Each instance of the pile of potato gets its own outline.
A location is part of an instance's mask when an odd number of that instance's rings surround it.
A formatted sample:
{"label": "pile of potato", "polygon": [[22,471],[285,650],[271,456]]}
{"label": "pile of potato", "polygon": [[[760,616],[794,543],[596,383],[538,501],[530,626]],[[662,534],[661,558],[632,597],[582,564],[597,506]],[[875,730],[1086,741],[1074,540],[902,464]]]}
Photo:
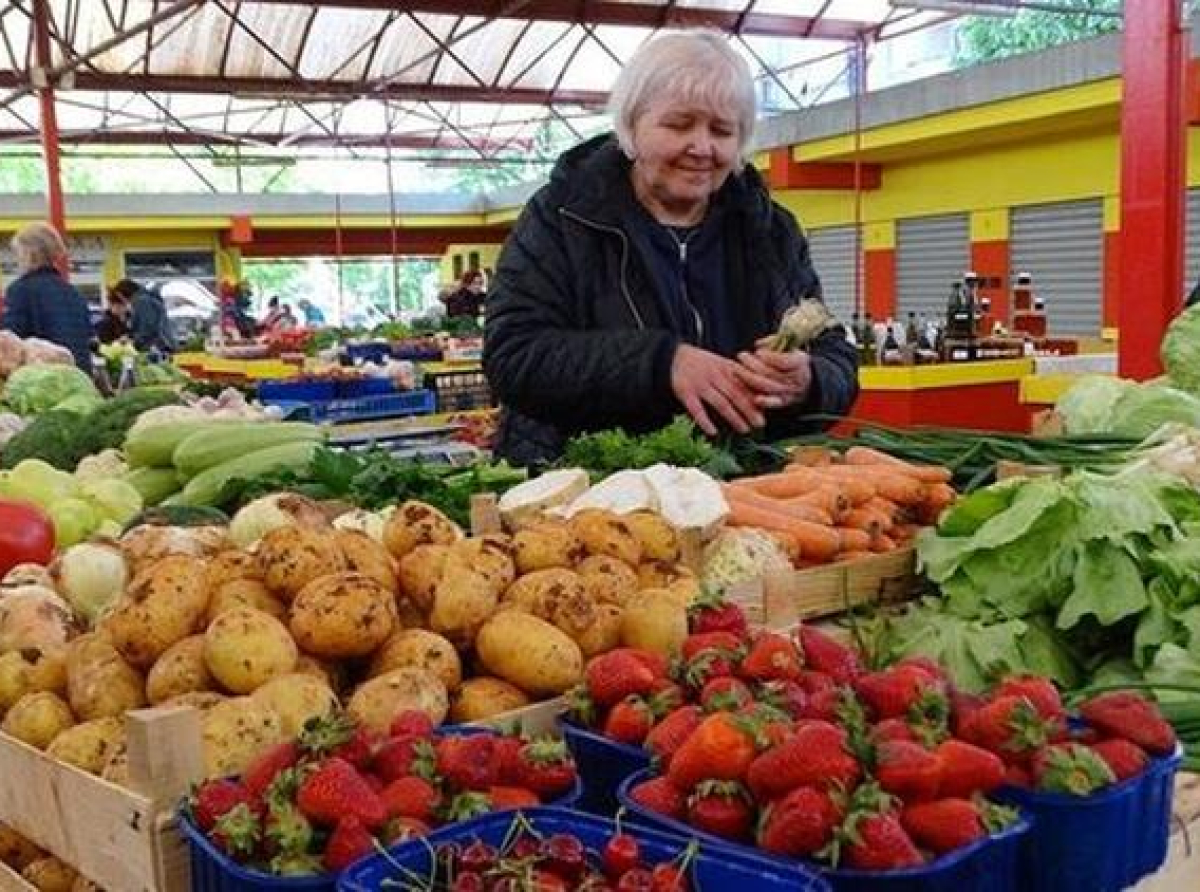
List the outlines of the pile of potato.
{"label": "pile of potato", "polygon": [[[97,887],[80,875],[71,867],[43,850],[8,826],[0,823],[0,861],[41,892],[96,892]],[[0,879],[0,888],[5,886]]]}
{"label": "pile of potato", "polygon": [[567,520],[547,519],[516,532],[472,538],[432,505],[408,501],[394,511],[375,537],[316,521],[273,529],[249,550],[238,550],[213,530],[185,535],[171,528],[139,528],[122,543],[131,581],[115,604],[87,631],[66,630],[63,643],[46,633],[0,655],[0,730],[71,764],[120,784],[127,776],[122,716],[142,706],[189,704],[201,710],[206,774],[237,774],[263,747],[294,736],[308,718],[341,706],[362,723],[383,731],[400,710],[423,709],[437,722],[481,720],[566,691],[581,680],[586,658],[624,644],[672,652],[687,634],[686,607],[699,588],[694,575],[680,564],[679,540],[671,526],[651,511],[625,515],[590,509]]}

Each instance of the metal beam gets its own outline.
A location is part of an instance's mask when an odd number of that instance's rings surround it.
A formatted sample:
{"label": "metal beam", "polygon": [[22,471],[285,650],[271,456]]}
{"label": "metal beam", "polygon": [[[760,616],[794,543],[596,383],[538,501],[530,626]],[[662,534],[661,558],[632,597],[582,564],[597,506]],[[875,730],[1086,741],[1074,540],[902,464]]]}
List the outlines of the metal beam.
{"label": "metal beam", "polygon": [[37,89],[40,111],[41,139],[44,161],[49,221],[62,236],[66,234],[64,197],[62,183],[57,120],[53,84],[48,75],[51,64],[48,0],[33,0],[33,34],[36,63],[43,80]]}
{"label": "metal beam", "polygon": [[[191,129],[184,131],[162,130],[88,130],[59,132],[59,142],[65,145],[105,145],[136,146],[145,145],[210,146],[235,145],[267,147],[284,147],[289,146],[324,147],[386,148],[389,140],[388,134],[339,134],[335,139],[319,134],[297,137],[287,133],[217,133]],[[409,134],[396,134],[389,137],[393,149],[433,149],[495,152],[506,149],[528,149],[532,147],[531,139],[473,139],[469,141],[449,133],[440,136]],[[36,131],[0,130],[0,144],[35,143],[39,137]]]}

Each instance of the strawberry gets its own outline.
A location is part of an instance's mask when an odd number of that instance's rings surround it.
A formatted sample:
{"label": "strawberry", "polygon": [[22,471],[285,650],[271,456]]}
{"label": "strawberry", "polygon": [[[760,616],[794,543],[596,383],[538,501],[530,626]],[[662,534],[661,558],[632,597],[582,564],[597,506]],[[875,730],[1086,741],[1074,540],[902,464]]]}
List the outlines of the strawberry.
{"label": "strawberry", "polygon": [[528,789],[545,801],[564,795],[574,786],[577,776],[576,764],[564,741],[550,738],[539,738],[523,745],[519,751],[516,775],[517,785]]}
{"label": "strawberry", "polygon": [[643,743],[653,726],[654,721],[653,714],[648,704],[639,696],[631,695],[613,706],[604,720],[601,730],[605,736],[617,742],[637,746]]}
{"label": "strawberry", "polygon": [[1005,765],[1004,776],[1004,784],[1017,787],[1024,789],[1029,789],[1033,787],[1033,778],[1029,769],[1020,765],[1012,764]]}
{"label": "strawberry", "polygon": [[242,774],[241,783],[252,796],[262,797],[275,779],[280,773],[295,766],[301,758],[301,751],[295,742],[285,742],[269,747],[252,760]]}
{"label": "strawberry", "polygon": [[653,674],[656,684],[670,680],[671,674],[671,660],[665,655],[654,651],[638,648],[630,648],[632,655]]}
{"label": "strawberry", "polygon": [[338,822],[326,845],[323,860],[325,865],[330,871],[339,872],[361,858],[374,852],[375,840],[370,832],[357,817],[347,816]]}
{"label": "strawberry", "polygon": [[192,796],[191,803],[192,812],[195,822],[200,829],[207,832],[211,830],[219,819],[239,805],[245,805],[252,812],[257,812],[260,807],[257,798],[238,782],[225,779],[216,779],[201,784]]}
{"label": "strawberry", "polygon": [[1046,719],[1062,719],[1065,715],[1065,710],[1058,690],[1050,679],[1033,675],[1007,676],[994,690],[993,697],[1012,696],[1025,697],[1033,704],[1039,715]]}
{"label": "strawberry", "polygon": [[683,820],[686,815],[687,800],[686,793],[675,787],[667,777],[657,777],[638,784],[630,790],[630,798],[645,809],[678,820]]}
{"label": "strawberry", "polygon": [[410,840],[428,835],[431,830],[431,826],[423,822],[408,818],[395,818],[390,820],[385,824],[380,833],[380,840],[386,846],[390,847]]}
{"label": "strawberry", "polygon": [[950,729],[955,737],[964,738],[967,726],[971,717],[988,702],[986,697],[957,690],[951,690],[949,695],[950,707]]}
{"label": "strawberry", "polygon": [[1144,750],[1128,740],[1114,738],[1091,744],[1090,748],[1100,756],[1112,771],[1118,782],[1140,775],[1147,767],[1149,759]]}
{"label": "strawberry", "polygon": [[891,741],[879,745],[876,752],[875,776],[881,788],[907,802],[933,799],[937,796],[941,780],[941,760],[936,754],[931,753],[919,744],[902,741]]}
{"label": "strawberry", "polygon": [[664,769],[669,766],[671,759],[687,739],[701,724],[704,718],[699,706],[687,705],[677,709],[668,715],[653,728],[647,736],[644,745],[653,755],[659,759]]}
{"label": "strawberry", "polygon": [[889,669],[864,675],[858,678],[854,686],[858,695],[878,720],[907,716],[925,691],[933,686],[940,689],[941,681],[920,666],[894,666]]}
{"label": "strawberry", "polygon": [[992,700],[974,712],[964,724],[963,735],[967,740],[993,752],[1008,761],[1025,762],[1048,741],[1051,725],[1039,715],[1033,704],[1026,697],[1002,696]]}
{"label": "strawberry", "polygon": [[959,740],[951,739],[941,744],[936,751],[941,764],[941,780],[939,796],[953,798],[967,798],[977,793],[988,794],[1005,782],[1005,765],[997,755],[980,747]]}
{"label": "strawberry", "polygon": [[299,737],[300,748],[309,755],[317,757],[335,756],[360,769],[368,768],[380,742],[369,729],[356,727],[354,720],[344,714],[335,713],[308,720]]}
{"label": "strawberry", "polygon": [[962,798],[945,798],[934,801],[911,804],[904,809],[901,818],[904,828],[918,844],[936,854],[943,854],[966,846],[1013,823],[1016,819],[1016,813],[1010,809],[980,801],[974,801]]}
{"label": "strawberry", "polygon": [[893,810],[863,815],[852,822],[845,851],[847,864],[851,867],[869,870],[891,870],[922,865],[923,858],[904,828],[897,814]]}
{"label": "strawberry", "polygon": [[439,739],[435,745],[437,772],[452,786],[458,789],[473,791],[485,790],[495,783],[494,753],[496,745],[496,737],[488,732],[461,736],[449,736]]}
{"label": "strawberry", "polygon": [[768,802],[800,786],[853,788],[861,774],[859,763],[846,749],[847,739],[845,731],[827,722],[809,721],[800,725],[789,740],[768,750],[754,760],[747,773],[747,784],[759,802]]}
{"label": "strawberry", "polygon": [[809,625],[801,625],[797,634],[803,654],[805,664],[811,669],[828,676],[837,684],[852,684],[862,673],[862,666],[858,656],[853,649],[837,641],[825,633]]}
{"label": "strawberry", "polygon": [[512,786],[495,786],[486,791],[493,811],[515,810],[536,807],[541,805],[542,801],[534,791],[525,788]]}
{"label": "strawberry", "polygon": [[795,720],[805,716],[808,704],[808,696],[801,685],[796,680],[780,680],[766,682],[757,686],[755,693],[755,700],[780,710]]}
{"label": "strawberry", "polygon": [[687,739],[671,761],[667,776],[676,787],[689,792],[700,782],[706,780],[742,780],[757,753],[753,736],[740,720],[723,713],[717,713],[706,718],[691,736]]}
{"label": "strawberry", "polygon": [[797,680],[804,668],[802,655],[794,643],[785,636],[773,633],[766,633],[759,637],[743,660],[739,670],[742,677],[754,681]]}
{"label": "strawberry", "polygon": [[280,854],[271,859],[269,866],[270,872],[276,876],[283,877],[295,877],[310,876],[323,873],[325,869],[321,858],[315,855],[299,853],[300,854]]}
{"label": "strawberry", "polygon": [[710,589],[702,591],[700,595],[693,599],[688,609],[689,619],[689,627],[692,633],[727,632],[740,637],[747,633],[747,619],[741,607],[725,600],[720,591]]}
{"label": "strawberry", "polygon": [[950,678],[945,668],[929,657],[915,655],[900,659],[894,665],[898,667],[913,667],[921,670],[931,677],[941,682],[946,686],[949,686]]}
{"label": "strawberry", "polygon": [[1079,744],[1055,744],[1039,751],[1034,757],[1032,763],[1032,777],[1038,789],[1078,796],[1086,796],[1116,782],[1115,774],[1101,756],[1089,747]]}
{"label": "strawberry", "polygon": [[405,710],[396,716],[392,722],[389,731],[389,736],[393,738],[432,737],[435,726],[431,718],[427,713],[417,710]]}
{"label": "strawberry", "polygon": [[522,780],[524,769],[522,762],[522,752],[528,741],[514,735],[503,735],[496,738],[493,752],[492,761],[496,783],[501,785],[510,784],[519,785]]}
{"label": "strawberry", "polygon": [[436,754],[432,743],[429,739],[421,737],[408,737],[406,738],[393,738],[384,742],[374,755],[372,762],[372,771],[386,783],[411,775],[417,775],[430,779],[434,773]]}
{"label": "strawberry", "polygon": [[754,808],[748,792],[742,784],[729,781],[704,781],[697,785],[688,801],[687,812],[688,823],[699,830],[732,840],[741,840],[749,837],[754,817]]}
{"label": "strawberry", "polygon": [[890,718],[882,721],[873,726],[870,731],[871,740],[877,745],[889,741],[903,741],[915,743],[919,742],[916,733],[907,720],[899,718]]}
{"label": "strawberry", "polygon": [[839,721],[839,712],[843,702],[845,689],[836,686],[819,690],[809,696],[803,718],[833,724]]}
{"label": "strawberry", "polygon": [[263,822],[263,834],[269,851],[273,856],[286,855],[301,855],[308,852],[312,843],[314,834],[312,825],[293,803],[281,800],[272,803]]}
{"label": "strawberry", "polygon": [[690,635],[683,642],[680,654],[682,659],[685,663],[689,662],[703,651],[708,650],[715,650],[725,653],[732,659],[740,658],[745,649],[743,637],[726,631],[717,631]]}
{"label": "strawberry", "polygon": [[226,811],[217,818],[209,832],[209,838],[218,849],[239,860],[248,859],[256,853],[262,841],[263,825],[259,813],[249,805],[241,803]]}
{"label": "strawberry", "polygon": [[1166,722],[1156,704],[1136,693],[1120,691],[1099,695],[1084,702],[1080,707],[1080,713],[1088,723],[1108,736],[1127,739],[1152,755],[1159,756],[1169,755],[1175,750],[1177,743],[1176,735],[1170,724]]}
{"label": "strawberry", "polygon": [[479,791],[466,791],[453,796],[444,807],[441,816],[445,823],[453,823],[470,820],[485,815],[493,810],[493,805],[488,793]]}
{"label": "strawberry", "polygon": [[442,800],[441,793],[429,782],[419,777],[409,776],[397,779],[386,787],[380,797],[389,818],[405,817],[430,823],[434,820]]}
{"label": "strawberry", "polygon": [[297,804],[306,818],[320,824],[334,827],[342,818],[355,817],[365,828],[375,828],[383,823],[387,816],[384,804],[359,772],[351,764],[337,757],[332,757],[319,765],[302,783],[297,794]]}
{"label": "strawberry", "polygon": [[687,702],[687,693],[683,687],[667,678],[656,683],[655,690],[648,700],[648,704],[655,719],[657,720],[662,718]]}
{"label": "strawberry", "polygon": [[588,693],[599,707],[610,707],[633,695],[646,696],[652,692],[656,680],[655,675],[631,649],[620,648],[595,657],[589,661],[585,673],[585,682]]}
{"label": "strawberry", "polygon": [[698,699],[705,712],[709,713],[721,711],[736,712],[755,700],[749,687],[739,679],[727,676],[711,679],[702,689]]}
{"label": "strawberry", "polygon": [[734,676],[736,672],[737,660],[736,656],[728,651],[716,648],[707,648],[698,653],[684,664],[683,679],[692,690],[699,691],[710,681],[717,678]]}
{"label": "strawberry", "polygon": [[843,817],[841,809],[827,790],[802,785],[766,807],[761,816],[756,835],[757,845],[768,853],[793,857],[811,856],[828,845]]}
{"label": "strawberry", "polygon": [[790,739],[795,729],[795,722],[784,712],[764,703],[752,703],[742,708],[737,714],[750,722],[755,737],[756,745],[760,752],[774,746],[778,746]]}

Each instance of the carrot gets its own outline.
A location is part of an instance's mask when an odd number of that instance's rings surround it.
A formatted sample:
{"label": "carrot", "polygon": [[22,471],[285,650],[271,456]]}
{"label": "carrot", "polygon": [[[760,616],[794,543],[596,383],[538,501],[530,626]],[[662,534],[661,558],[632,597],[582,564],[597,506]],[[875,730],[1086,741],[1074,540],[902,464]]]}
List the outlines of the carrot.
{"label": "carrot", "polygon": [[928,490],[925,503],[926,507],[939,510],[943,509],[953,504],[957,497],[956,491],[948,484],[943,483],[941,484],[931,485]]}
{"label": "carrot", "polygon": [[812,467],[793,464],[786,466],[783,473],[790,475],[803,475],[815,487],[834,485],[841,489],[852,505],[857,506],[871,498],[875,493],[874,487],[868,482],[842,472],[849,470],[845,466],[835,465]]}
{"label": "carrot", "polygon": [[804,446],[793,449],[789,459],[792,464],[810,467],[821,467],[831,465],[834,461],[834,452],[826,447],[810,446]]}
{"label": "carrot", "polygon": [[874,541],[883,536],[873,537],[863,530],[843,527],[838,527],[837,531],[839,535],[841,544],[840,551],[844,552],[865,551],[870,550]]}
{"label": "carrot", "polygon": [[725,484],[722,489],[727,502],[742,502],[765,510],[776,511],[798,519],[829,526],[833,526],[833,519],[829,513],[817,506],[802,502],[798,499],[782,500],[768,497],[749,489],[739,488]]}
{"label": "carrot", "polygon": [[870,547],[873,552],[879,553],[892,551],[896,549],[897,545],[895,540],[886,534],[881,534],[870,539]]}
{"label": "carrot", "polygon": [[743,478],[730,484],[737,489],[748,489],[765,496],[781,499],[795,498],[806,494],[821,485],[823,481],[805,474],[795,473],[778,473],[755,477]]}
{"label": "carrot", "polygon": [[790,501],[819,508],[835,518],[841,518],[851,507],[850,501],[840,489],[834,485],[824,485]]}
{"label": "carrot", "polygon": [[864,507],[855,509],[849,512],[841,521],[842,526],[866,531],[871,535],[888,532],[895,526],[891,516],[879,511]]}
{"label": "carrot", "polygon": [[898,522],[898,517],[903,510],[894,503],[877,495],[860,507],[882,514],[894,522]]}
{"label": "carrot", "polygon": [[920,531],[921,527],[915,524],[896,524],[888,534],[898,543],[907,543],[913,540]]}
{"label": "carrot", "polygon": [[834,528],[796,519],[777,511],[768,510],[742,501],[735,501],[730,505],[731,511],[727,522],[734,526],[747,526],[758,527],[787,535],[797,542],[802,559],[827,560],[840,549],[840,537]]}
{"label": "carrot", "polygon": [[905,506],[922,504],[926,498],[927,485],[913,477],[881,466],[834,466],[823,470],[824,475],[835,477],[839,480],[860,479],[872,485],[878,495],[898,504]]}
{"label": "carrot", "polygon": [[863,446],[854,446],[847,450],[843,457],[846,465],[861,466],[877,466],[892,469],[914,477],[922,482],[932,484],[949,482],[952,476],[950,470],[944,467],[929,465],[917,465],[875,449]]}

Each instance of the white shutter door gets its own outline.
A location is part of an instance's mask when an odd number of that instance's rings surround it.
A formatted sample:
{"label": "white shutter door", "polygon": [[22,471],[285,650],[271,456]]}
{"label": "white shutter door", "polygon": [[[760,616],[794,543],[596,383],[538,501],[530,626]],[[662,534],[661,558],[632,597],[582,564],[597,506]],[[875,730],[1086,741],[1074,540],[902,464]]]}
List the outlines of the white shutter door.
{"label": "white shutter door", "polygon": [[1045,300],[1049,334],[1095,336],[1102,330],[1103,270],[1103,207],[1101,199],[1089,200],[1013,208],[1011,215],[1011,249],[1012,273],[1029,272],[1033,278],[1034,293]]}
{"label": "white shutter door", "polygon": [[848,322],[854,312],[855,298],[855,246],[854,227],[846,226],[809,230],[807,234],[812,262],[821,282],[825,303],[836,318],[843,322]]}
{"label": "white shutter door", "polygon": [[906,319],[909,313],[930,317],[943,318],[953,283],[962,280],[963,273],[970,268],[969,218],[967,214],[951,215],[900,220],[896,226],[897,319]]}
{"label": "white shutter door", "polygon": [[1200,277],[1200,189],[1190,189],[1187,193],[1186,201],[1185,260],[1185,280],[1183,284],[1183,294],[1187,295]]}

